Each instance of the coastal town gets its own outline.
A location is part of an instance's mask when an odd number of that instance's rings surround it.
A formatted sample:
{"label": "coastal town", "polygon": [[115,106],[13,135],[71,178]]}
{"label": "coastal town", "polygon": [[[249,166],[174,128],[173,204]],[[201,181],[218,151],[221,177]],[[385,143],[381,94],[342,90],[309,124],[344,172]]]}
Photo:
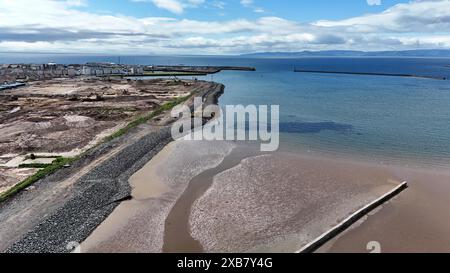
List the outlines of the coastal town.
{"label": "coastal town", "polygon": [[83,65],[77,64],[66,65],[64,64],[49,63],[45,64],[6,64],[0,65],[0,82],[5,83],[10,83],[16,81],[24,82],[57,78],[73,78],[79,76],[94,76],[125,75],[142,75],[144,72],[144,66],[136,65],[123,65],[111,63],[88,63]]}
{"label": "coastal town", "polygon": [[[234,69],[229,67],[178,67],[131,65],[108,63],[92,63],[69,65],[63,64],[47,63],[45,64],[2,64],[0,70],[0,199],[4,199],[29,184],[29,179],[59,163],[79,156],[112,135],[123,130],[131,123],[144,120],[165,105],[181,102],[195,94],[200,94],[219,88],[218,84],[199,80],[194,76],[217,72],[223,69]],[[178,79],[177,75],[193,75],[192,79]],[[250,68],[234,68],[238,69],[252,69]]]}
{"label": "coastal town", "polygon": [[[104,175],[117,177],[120,173],[134,172],[146,157],[157,153],[172,139],[167,128],[177,119],[171,116],[170,109],[181,103],[191,108],[195,97],[202,97],[204,105],[215,104],[224,90],[223,84],[201,80],[196,76],[219,72],[224,69],[252,70],[252,68],[228,67],[166,67],[104,63],[71,65],[48,63],[44,64],[6,64],[1,66],[0,105],[0,204],[5,217],[13,216],[14,219],[0,221],[0,251],[7,251],[7,247],[14,248],[11,244],[28,233],[35,224],[58,207],[63,208],[67,202],[74,200],[86,202],[76,196],[81,193],[84,197],[89,192],[95,191],[94,204],[82,210],[97,220],[85,226],[86,232],[90,232],[119,204],[115,201],[130,193],[127,180],[111,187],[118,180],[100,179]],[[88,235],[80,233],[79,241]],[[177,78],[188,74],[194,77]],[[65,240],[66,235],[61,234],[60,239]],[[32,200],[24,201],[28,199],[33,194]],[[17,222],[11,226],[10,221]],[[23,205],[32,209],[24,209]]]}
{"label": "coastal town", "polygon": [[254,71],[255,69],[251,67],[212,66],[185,66],[181,65],[177,66],[155,65],[138,65],[120,64],[104,62],[98,63],[74,64],[59,64],[55,63],[37,64],[0,64],[0,90],[8,89],[23,86],[25,82],[37,81],[58,78],[95,77],[119,77],[142,76],[203,76],[209,74],[217,73],[223,70],[231,70]]}
{"label": "coastal town", "polygon": [[[382,257],[384,253],[450,253],[450,0],[353,0],[349,1],[175,0],[0,0],[0,258],[19,269],[25,265],[67,270],[70,259],[90,259],[102,269],[139,266],[176,272],[286,272],[325,265],[336,269],[343,265],[348,270],[355,259],[333,261],[331,253],[356,254],[360,257]],[[403,270],[420,262],[406,257],[404,263],[397,254],[396,260]],[[380,269],[386,271],[386,263],[377,263]]]}

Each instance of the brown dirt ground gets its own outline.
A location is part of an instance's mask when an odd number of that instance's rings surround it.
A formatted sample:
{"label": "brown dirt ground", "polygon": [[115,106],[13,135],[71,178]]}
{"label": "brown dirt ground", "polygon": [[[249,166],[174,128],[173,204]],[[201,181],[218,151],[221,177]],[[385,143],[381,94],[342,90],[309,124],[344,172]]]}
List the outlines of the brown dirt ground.
{"label": "brown dirt ground", "polygon": [[22,175],[17,173],[16,169],[5,165],[10,159],[16,159],[18,155],[34,154],[78,154],[139,116],[149,112],[168,101],[178,97],[184,97],[197,90],[203,90],[212,87],[211,82],[163,79],[141,80],[105,79],[79,79],[56,79],[29,83],[24,87],[0,92],[0,170],[3,174],[0,178],[0,187],[5,188],[22,180]]}

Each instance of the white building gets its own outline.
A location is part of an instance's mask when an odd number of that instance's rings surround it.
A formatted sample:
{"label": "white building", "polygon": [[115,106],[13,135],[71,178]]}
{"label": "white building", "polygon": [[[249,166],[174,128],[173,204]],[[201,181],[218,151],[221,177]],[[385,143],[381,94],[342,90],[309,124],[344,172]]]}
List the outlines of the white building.
{"label": "white building", "polygon": [[67,73],[68,76],[71,77],[75,77],[77,75],[77,71],[73,68],[68,68]]}
{"label": "white building", "polygon": [[83,66],[81,74],[84,75],[89,76],[94,74],[93,72],[95,71],[89,66]]}

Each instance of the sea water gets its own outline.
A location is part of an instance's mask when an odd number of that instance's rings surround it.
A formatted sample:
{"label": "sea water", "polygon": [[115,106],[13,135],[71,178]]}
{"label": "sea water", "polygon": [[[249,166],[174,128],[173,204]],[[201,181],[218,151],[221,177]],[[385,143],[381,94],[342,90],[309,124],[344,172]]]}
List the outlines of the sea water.
{"label": "sea water", "polygon": [[359,75],[300,73],[293,72],[295,68],[303,69],[352,72],[397,73],[450,78],[450,59],[440,58],[332,58],[265,59],[260,58],[177,56],[102,56],[88,55],[0,54],[0,63],[18,63],[51,62],[66,63],[107,62],[155,65],[174,65],[249,66],[257,68],[255,72],[227,71],[199,78],[223,83],[226,87],[225,93],[220,99],[220,105],[280,105],[281,150],[355,158],[385,163],[419,166],[450,167],[450,81],[419,78]]}

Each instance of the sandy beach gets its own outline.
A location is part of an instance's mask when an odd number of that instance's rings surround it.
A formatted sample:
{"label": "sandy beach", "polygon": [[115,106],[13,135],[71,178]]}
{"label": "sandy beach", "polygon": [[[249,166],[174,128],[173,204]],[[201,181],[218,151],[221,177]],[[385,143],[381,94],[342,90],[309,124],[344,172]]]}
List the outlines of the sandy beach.
{"label": "sandy beach", "polygon": [[[191,179],[202,172],[218,165],[235,146],[230,143],[221,143],[224,145],[200,145],[196,142],[187,142],[179,141],[170,144],[131,178],[133,200],[125,202],[118,206],[110,216],[81,244],[82,252],[163,252],[165,220],[175,202],[182,194]],[[148,178],[143,180],[143,175]]]}
{"label": "sandy beach", "polygon": [[356,211],[408,179],[411,187],[339,236],[321,248],[318,252],[369,252],[366,247],[368,242],[379,241],[385,252],[448,250],[446,243],[441,240],[448,237],[448,187],[446,183],[450,176],[446,173],[438,174],[424,170],[412,169],[306,155],[286,153],[260,154],[248,147],[244,149],[238,143],[177,141],[170,144],[129,180],[133,190],[133,200],[124,202],[82,243],[82,252],[295,252]]}
{"label": "sandy beach", "polygon": [[200,241],[206,252],[294,252],[311,241],[358,209],[384,193],[399,183],[398,179],[381,169],[368,167],[348,162],[340,162],[327,159],[283,153],[276,153],[244,159],[238,166],[221,173],[215,177],[213,186],[194,204],[190,219],[192,236]]}
{"label": "sandy beach", "polygon": [[402,168],[395,168],[394,172],[408,181],[409,189],[384,205],[374,213],[355,224],[347,231],[321,248],[318,252],[353,253],[370,252],[367,243],[372,242],[378,242],[382,253],[423,253],[450,252],[450,196],[450,173],[446,171],[438,171]]}

